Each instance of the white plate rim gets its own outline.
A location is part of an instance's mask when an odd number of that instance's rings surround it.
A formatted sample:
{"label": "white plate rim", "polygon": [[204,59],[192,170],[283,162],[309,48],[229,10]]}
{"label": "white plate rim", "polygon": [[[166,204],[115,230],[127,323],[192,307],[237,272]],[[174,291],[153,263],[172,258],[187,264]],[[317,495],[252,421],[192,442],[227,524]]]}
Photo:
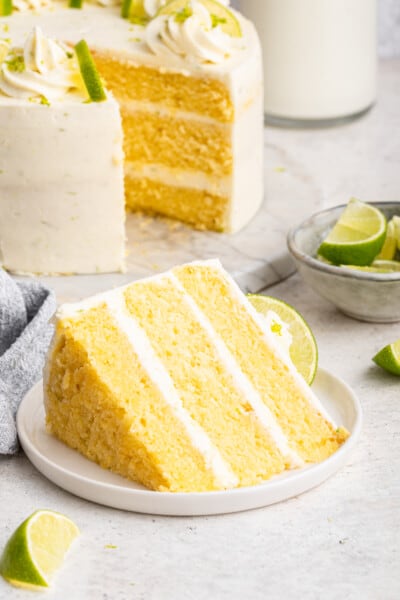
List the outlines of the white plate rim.
{"label": "white plate rim", "polygon": [[[309,466],[303,469],[286,472],[284,477],[278,476],[259,485],[222,491],[182,493],[160,492],[149,490],[123,487],[109,482],[100,482],[70,470],[52,460],[37,447],[32,440],[31,431],[26,426],[26,416],[36,408],[39,400],[43,401],[43,384],[40,380],[26,395],[20,405],[17,415],[17,427],[20,443],[30,461],[45,477],[63,489],[81,498],[103,505],[123,510],[147,514],[173,516],[191,516],[225,514],[258,508],[286,500],[314,488],[330,477],[342,467],[353,450],[360,435],[362,426],[362,410],[359,400],[351,388],[340,378],[323,368],[319,368],[317,377],[328,378],[346,392],[354,410],[355,418],[349,439],[329,458],[320,463]],[[89,461],[84,456],[78,455],[84,461]],[[63,444],[56,439],[57,444]],[[67,451],[72,451],[66,446]]]}

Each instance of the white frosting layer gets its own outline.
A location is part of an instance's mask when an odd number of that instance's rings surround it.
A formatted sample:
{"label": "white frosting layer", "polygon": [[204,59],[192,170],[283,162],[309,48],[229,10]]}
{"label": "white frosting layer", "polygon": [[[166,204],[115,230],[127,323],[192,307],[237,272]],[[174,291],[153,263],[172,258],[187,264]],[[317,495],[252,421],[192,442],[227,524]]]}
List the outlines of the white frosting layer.
{"label": "white frosting layer", "polygon": [[194,446],[204,458],[206,465],[214,474],[217,484],[224,489],[234,487],[239,483],[237,478],[223,459],[219,451],[212,443],[205,431],[191,418],[189,413],[184,407],[178,392],[168,372],[154,350],[146,334],[126,308],[123,290],[117,290],[107,296],[107,307],[119,328],[126,336],[150,378],[160,391],[164,399],[170,406],[177,419],[181,422]]}
{"label": "white frosting layer", "polygon": [[[0,103],[0,264],[15,272],[56,274],[110,272],[122,270],[124,263],[124,206],[122,130],[118,106],[112,97],[101,103],[87,103],[68,95],[64,99],[48,106],[2,96]],[[99,123],[101,123],[101,143],[99,143]]]}
{"label": "white frosting layer", "polygon": [[207,8],[198,0],[191,0],[190,6],[186,7],[189,15],[182,20],[178,20],[177,15],[161,15],[151,20],[145,30],[145,42],[154,54],[165,57],[180,57],[186,62],[220,64],[243,47],[243,41],[224,33],[219,25],[214,27],[211,15]]}
{"label": "white frosting layer", "polygon": [[83,99],[85,98],[83,82],[81,78],[79,66],[74,52],[70,52],[64,45],[50,38],[44,36],[40,27],[36,25],[29,35],[23,48],[15,47],[11,48],[1,65],[0,76],[0,92],[10,97],[20,99],[31,99],[37,97],[42,97],[50,101],[57,100],[66,95],[67,92],[81,90]]}
{"label": "white frosting layer", "polygon": [[172,273],[168,276],[174,283],[177,288],[184,294],[185,301],[188,305],[198,321],[204,329],[216,349],[219,356],[225,368],[232,378],[237,388],[243,395],[252,408],[256,417],[276,445],[276,446],[292,467],[299,467],[304,465],[304,462],[298,454],[290,448],[287,439],[272,413],[264,403],[261,397],[248,378],[241,370],[237,362],[222,339],[217,333],[206,316],[201,310],[191,296],[187,293],[177,277]]}
{"label": "white frosting layer", "polygon": [[208,261],[208,264],[213,264],[214,268],[219,271],[224,275],[232,294],[242,305],[252,317],[264,334],[264,338],[271,351],[278,356],[283,363],[287,365],[289,373],[304,396],[315,410],[334,427],[337,427],[334,422],[310,387],[299,373],[290,359],[288,360],[286,349],[281,344],[276,342],[276,337],[271,331],[270,326],[267,322],[264,316],[257,312],[257,311],[245,296],[232,278],[228,277],[217,259],[216,261]]}

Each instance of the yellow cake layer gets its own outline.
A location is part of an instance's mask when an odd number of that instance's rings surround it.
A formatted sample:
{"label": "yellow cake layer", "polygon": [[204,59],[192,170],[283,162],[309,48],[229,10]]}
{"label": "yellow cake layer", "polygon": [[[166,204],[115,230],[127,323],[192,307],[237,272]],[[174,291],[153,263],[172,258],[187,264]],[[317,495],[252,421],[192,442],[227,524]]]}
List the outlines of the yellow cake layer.
{"label": "yellow cake layer", "polygon": [[131,100],[138,100],[161,104],[170,109],[177,109],[199,114],[225,122],[232,122],[234,118],[234,111],[228,88],[220,81],[212,78],[188,76],[180,73],[175,73],[144,66],[136,66],[127,60],[93,49],[93,53],[98,69],[106,81],[108,87],[119,101],[124,102]]}
{"label": "yellow cake layer", "polygon": [[185,222],[197,228],[218,231],[225,231],[227,227],[230,206],[228,198],[212,194],[205,190],[172,186],[144,177],[131,177],[128,170],[125,177],[125,189],[126,205],[129,210],[136,211],[141,211],[151,214],[159,214]]}
{"label": "yellow cake layer", "polygon": [[130,313],[144,330],[158,356],[163,362],[180,394],[184,407],[207,434],[238,479],[241,486],[256,484],[283,470],[287,465],[272,439],[255,415],[251,405],[235,384],[219,356],[213,343],[185,301],[182,293],[171,280],[163,278],[132,285],[125,292],[126,302]]}
{"label": "yellow cake layer", "polygon": [[129,111],[125,106],[122,111],[124,134],[124,148],[126,161],[161,164],[167,167],[185,170],[201,171],[207,174],[221,177],[231,174],[233,161],[232,154],[230,129],[225,126],[185,118],[179,119],[171,115],[163,115],[153,112]]}
{"label": "yellow cake layer", "polygon": [[212,266],[187,265],[173,270],[186,290],[194,299],[223,340],[236,360],[238,365],[250,380],[290,441],[290,446],[306,461],[317,462],[326,458],[336,451],[348,435],[344,430],[337,430],[316,411],[299,388],[287,365],[278,358],[266,342],[262,329],[258,326],[246,309],[233,298],[227,280],[221,276],[221,272]]}
{"label": "yellow cake layer", "polygon": [[202,491],[214,489],[218,486],[213,473],[205,463],[203,455],[194,447],[186,430],[149,377],[124,333],[117,329],[115,322],[104,305],[82,313],[73,319],[61,321],[57,329],[57,342],[52,355],[46,388],[47,400],[47,424],[50,431],[68,445],[102,466],[156,490],[185,491]]}

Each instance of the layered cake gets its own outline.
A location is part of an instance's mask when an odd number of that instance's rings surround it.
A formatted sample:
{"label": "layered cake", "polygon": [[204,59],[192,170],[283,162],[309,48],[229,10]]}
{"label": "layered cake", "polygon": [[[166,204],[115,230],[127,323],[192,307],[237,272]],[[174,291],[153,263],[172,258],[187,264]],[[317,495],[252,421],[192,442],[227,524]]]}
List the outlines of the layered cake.
{"label": "layered cake", "polygon": [[289,469],[324,460],[338,449],[349,434],[336,426],[291,362],[288,354],[276,340],[265,318],[258,314],[217,260],[179,266],[167,272],[71,305],[65,305],[58,311],[55,335],[49,354],[44,385],[47,427],[52,434],[96,463],[154,490],[180,492],[217,490],[257,484]]}
{"label": "layered cake", "polygon": [[182,220],[198,228],[234,232],[245,226],[255,214],[263,198],[263,170],[262,75],[260,45],[253,25],[237,13],[216,0],[176,0],[166,3],[161,0],[134,1],[123,6],[121,17],[121,7],[84,3],[82,9],[73,9],[60,2],[17,0],[13,14],[0,19],[0,26],[13,44],[23,45],[28,32],[37,24],[58,40],[75,43],[83,37],[87,40],[101,74],[120,105],[125,137],[125,179],[126,203],[129,209],[157,213]]}
{"label": "layered cake", "polygon": [[23,46],[16,46],[7,41],[0,42],[0,264],[11,271],[25,273],[51,273],[62,274],[118,271],[124,266],[124,199],[122,129],[119,107],[111,93],[107,93],[98,101],[91,101],[83,78],[75,49],[46,36],[36,25],[30,32]]}

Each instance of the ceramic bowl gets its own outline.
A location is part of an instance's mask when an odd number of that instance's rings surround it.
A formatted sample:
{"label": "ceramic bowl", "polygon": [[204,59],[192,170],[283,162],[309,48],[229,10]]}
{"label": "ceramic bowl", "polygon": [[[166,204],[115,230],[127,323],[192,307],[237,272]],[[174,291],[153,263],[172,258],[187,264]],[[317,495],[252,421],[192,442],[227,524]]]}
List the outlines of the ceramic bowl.
{"label": "ceramic bowl", "polygon": [[[342,205],[325,210],[313,215],[288,234],[288,248],[295,260],[299,273],[315,292],[333,304],[341,311],[351,317],[364,321],[386,323],[400,321],[400,272],[379,274],[347,269],[324,263],[316,258],[317,249],[337,220],[346,206]],[[384,213],[388,220],[395,215],[400,215],[400,202],[377,202],[372,204]]]}

